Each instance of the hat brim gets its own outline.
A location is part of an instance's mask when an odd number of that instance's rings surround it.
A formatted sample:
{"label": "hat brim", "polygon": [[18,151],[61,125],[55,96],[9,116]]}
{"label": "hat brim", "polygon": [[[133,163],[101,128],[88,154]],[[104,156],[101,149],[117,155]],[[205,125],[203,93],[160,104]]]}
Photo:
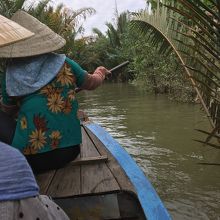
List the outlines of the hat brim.
{"label": "hat brim", "polygon": [[0,16],[0,47],[2,47],[28,38],[34,35],[34,33],[28,30],[20,25],[9,19],[1,15]]}
{"label": "hat brim", "polygon": [[22,41],[17,42],[10,45],[6,46],[0,48],[0,57],[9,58],[23,57],[27,57],[31,56],[38,55],[55,51],[61,48],[65,45],[66,41],[62,37],[57,34],[44,24],[32,16],[25,12],[21,10],[19,10],[13,15],[12,20],[24,27],[35,34],[31,37]]}

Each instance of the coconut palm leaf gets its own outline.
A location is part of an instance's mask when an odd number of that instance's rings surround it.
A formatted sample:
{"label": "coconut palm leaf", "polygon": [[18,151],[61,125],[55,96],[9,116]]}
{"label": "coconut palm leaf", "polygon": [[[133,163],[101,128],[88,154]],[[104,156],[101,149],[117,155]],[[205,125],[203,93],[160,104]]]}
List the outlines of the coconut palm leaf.
{"label": "coconut palm leaf", "polygon": [[[195,130],[207,135],[210,135],[212,133],[199,129],[195,129]],[[213,135],[217,138],[220,138],[220,136],[215,134]]]}
{"label": "coconut palm leaf", "polygon": [[[199,16],[195,16],[194,18],[194,14],[193,16],[190,12],[183,11],[174,7],[168,6],[166,4],[167,9],[168,7],[169,9],[174,11],[180,15],[186,17],[190,20],[193,21],[196,26],[200,29],[201,29],[202,32],[208,36],[208,37],[213,38],[212,32],[214,32],[216,31],[210,28],[212,27],[209,25],[210,29],[206,28],[204,28],[204,26],[200,23]],[[203,19],[201,20],[205,22],[203,23],[208,23]],[[211,31],[209,30],[211,29]],[[218,36],[218,33],[217,34]]]}
{"label": "coconut palm leaf", "polygon": [[215,166],[220,166],[220,164],[218,163],[211,163],[201,162],[196,164],[202,165]]}
{"label": "coconut palm leaf", "polygon": [[[199,75],[204,76],[202,77],[207,78],[208,81],[212,83],[217,87],[215,88],[219,88],[220,86],[220,84],[218,83],[210,76],[211,74],[210,75],[206,74],[199,69],[196,69],[190,66],[186,66],[187,68],[197,73],[199,73]],[[213,90],[211,91],[215,92],[215,89],[214,91],[211,87],[210,90]],[[196,81],[196,77],[193,76],[193,77]]]}
{"label": "coconut palm leaf", "polygon": [[218,131],[215,129],[219,129],[219,127],[214,129],[212,130],[214,131],[210,132],[204,131],[200,129],[195,129],[198,131],[204,134],[208,135],[208,137],[207,137],[205,142],[208,143],[212,137],[214,137],[218,139],[219,141],[220,139],[220,135],[216,135],[216,131]]}
{"label": "coconut palm leaf", "polygon": [[[208,5],[201,0],[177,0],[177,5],[161,5],[159,3],[156,11],[150,15],[147,11],[137,14],[135,14],[131,23],[132,28],[136,30],[149,41],[159,48],[160,52],[167,53],[173,51],[177,56],[187,75],[196,91],[198,96],[205,111],[209,118],[214,131],[218,133],[220,129],[216,129],[220,123],[220,102],[219,98],[220,94],[220,17],[220,0],[210,1]],[[211,137],[215,137],[215,134],[211,132]],[[205,142],[211,141],[209,137]]]}
{"label": "coconut palm leaf", "polygon": [[[206,40],[206,38],[199,33],[191,28],[188,29],[190,29],[192,33],[189,34],[180,32],[180,31],[172,29],[173,31],[179,33],[177,34],[183,35],[189,38],[193,41],[194,41],[195,44],[199,44],[201,46],[206,50],[213,56],[218,59],[220,55],[220,51],[215,47],[214,47],[212,43],[209,42],[211,41]],[[191,45],[190,46],[191,48]]]}
{"label": "coconut palm leaf", "polygon": [[[203,5],[202,1],[196,1],[196,2],[192,0],[185,1],[183,0],[179,0],[180,3],[184,6],[186,6],[183,8],[189,9],[190,13],[194,12],[193,15],[193,20],[197,19],[208,28],[210,28],[213,32],[213,25],[217,27],[218,29],[218,27],[216,23],[212,18],[212,17],[205,13],[204,12],[205,8],[204,7],[204,3]],[[212,14],[217,16],[214,11],[210,10],[209,12]],[[219,34],[218,32],[217,34]]]}
{"label": "coconut palm leaf", "polygon": [[215,144],[207,143],[207,142],[195,139],[193,139],[193,140],[202,144],[210,146],[217,149],[220,149],[220,146]]}
{"label": "coconut palm leaf", "polygon": [[[203,56],[204,60],[199,59],[198,57],[193,56],[185,51],[178,51],[181,52],[183,56],[185,53],[185,57],[186,56],[190,59],[195,60],[196,64],[197,63],[205,69],[207,73],[211,73],[214,78],[216,78],[216,80],[220,81],[220,75],[219,77],[216,73],[216,71],[220,71],[220,68],[214,64],[212,63],[211,62],[209,58],[205,56]],[[210,68],[209,66],[205,64],[204,59],[205,61],[210,62]],[[199,52],[198,50],[198,54],[202,56],[203,55],[199,53]],[[195,50],[196,52],[196,49]]]}
{"label": "coconut palm leaf", "polygon": [[[169,17],[169,19],[173,19],[174,21],[178,23],[182,26],[186,27],[187,30],[189,30],[198,36],[203,39],[205,39],[203,35],[199,33],[201,32],[198,31],[198,27],[196,31],[195,26],[194,28],[188,25],[188,23],[187,25],[185,21],[181,21],[176,19],[172,17]],[[212,40],[214,43],[216,39],[211,35],[208,36],[210,37],[209,40]]]}

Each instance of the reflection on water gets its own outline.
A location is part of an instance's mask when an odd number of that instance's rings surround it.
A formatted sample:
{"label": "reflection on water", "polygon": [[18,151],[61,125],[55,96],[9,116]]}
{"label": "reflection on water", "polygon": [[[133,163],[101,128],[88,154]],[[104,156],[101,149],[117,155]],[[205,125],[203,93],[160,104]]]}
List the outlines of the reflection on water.
{"label": "reflection on water", "polygon": [[199,108],[199,106],[188,104],[178,104],[170,101],[164,96],[155,96],[146,94],[140,91],[135,86],[124,84],[104,84],[103,86],[94,91],[87,92],[83,91],[78,96],[80,107],[88,114],[89,118],[96,122],[106,129],[130,154],[138,163],[150,180],[168,209],[174,219],[220,219],[220,167],[199,165],[198,163],[202,162],[219,163],[220,159],[220,151],[207,147],[202,146],[192,139],[205,138],[193,129],[197,128],[204,129],[209,129],[208,121]]}

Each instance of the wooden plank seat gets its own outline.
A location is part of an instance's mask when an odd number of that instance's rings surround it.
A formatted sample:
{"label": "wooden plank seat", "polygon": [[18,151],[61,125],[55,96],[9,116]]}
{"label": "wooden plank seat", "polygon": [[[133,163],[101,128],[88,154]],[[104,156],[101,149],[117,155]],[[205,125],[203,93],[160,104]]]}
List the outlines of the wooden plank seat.
{"label": "wooden plank seat", "polygon": [[41,194],[46,194],[54,198],[56,203],[61,206],[66,213],[67,213],[71,220],[76,220],[80,219],[85,220],[89,219],[94,220],[100,219],[107,220],[120,220],[124,219],[145,220],[144,214],[132,184],[125,173],[114,158],[97,137],[84,126],[82,126],[83,141],[81,146],[80,155],[76,160],[71,162],[65,167],[57,170],[53,170],[36,176],[37,181],[40,187]]}
{"label": "wooden plank seat", "polygon": [[106,162],[108,159],[107,155],[103,155],[103,156],[92,157],[82,158],[78,158],[71,162],[70,164],[73,165],[79,165],[92,164],[97,163]]}
{"label": "wooden plank seat", "polygon": [[82,128],[83,141],[81,147],[80,157],[63,168],[57,170],[53,170],[46,173],[40,174],[35,177],[40,187],[41,194],[46,194],[56,198],[61,198],[70,196],[74,196],[86,194],[100,193],[112,191],[127,190],[134,191],[134,190],[127,177],[115,160],[112,156],[104,147],[100,141],[88,130],[82,125]]}

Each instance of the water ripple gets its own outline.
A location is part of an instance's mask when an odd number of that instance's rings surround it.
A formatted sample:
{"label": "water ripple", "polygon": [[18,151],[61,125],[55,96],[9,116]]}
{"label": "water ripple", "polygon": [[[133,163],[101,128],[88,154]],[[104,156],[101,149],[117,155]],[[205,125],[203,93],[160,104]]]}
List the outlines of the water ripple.
{"label": "water ripple", "polygon": [[174,219],[194,220],[220,220],[220,176],[219,167],[213,166],[203,166],[198,163],[203,162],[220,162],[220,152],[210,149],[203,148],[197,143],[191,140],[202,138],[200,134],[193,129],[198,128],[207,129],[207,121],[202,119],[202,114],[198,106],[187,104],[175,104],[171,102],[164,96],[153,96],[142,93],[133,86],[121,84],[105,84],[103,87],[91,93],[83,92],[80,98],[80,105],[86,112],[93,121],[99,124],[103,127],[123,146],[140,166],[153,185]]}

